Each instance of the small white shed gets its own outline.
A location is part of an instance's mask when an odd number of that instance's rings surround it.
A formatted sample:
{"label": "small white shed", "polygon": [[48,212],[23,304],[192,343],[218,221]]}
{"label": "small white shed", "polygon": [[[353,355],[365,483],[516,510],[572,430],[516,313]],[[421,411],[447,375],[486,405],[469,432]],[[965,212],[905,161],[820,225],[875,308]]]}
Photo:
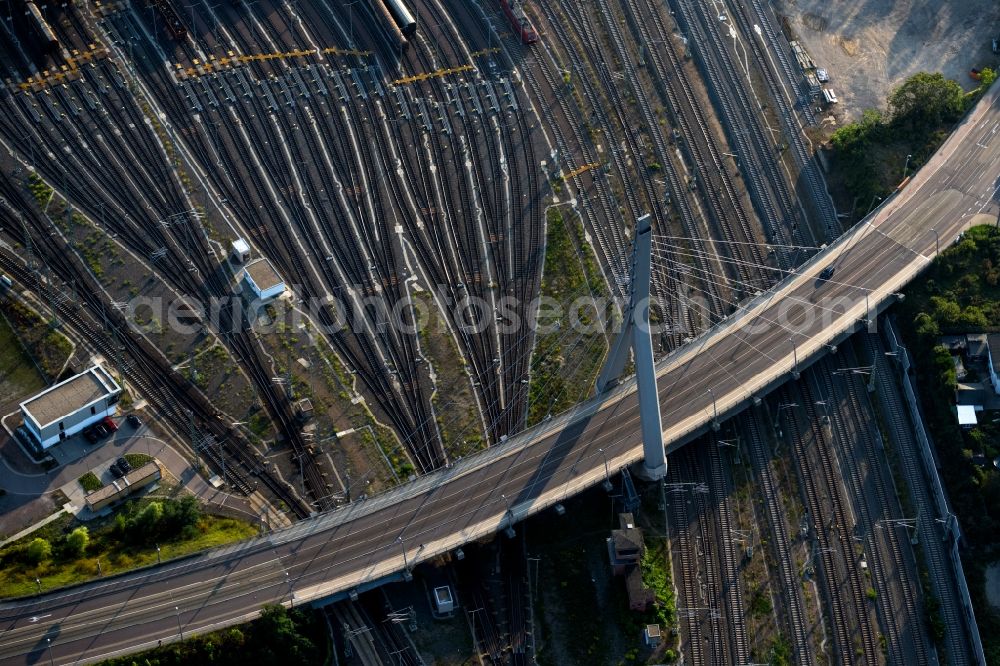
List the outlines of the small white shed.
{"label": "small white shed", "polygon": [[972,405],[956,405],[958,421],[960,426],[963,428],[972,428],[978,424],[976,413],[976,406]]}
{"label": "small white shed", "polygon": [[231,258],[235,263],[244,264],[249,261],[251,249],[248,243],[242,238],[238,238],[231,243]]}

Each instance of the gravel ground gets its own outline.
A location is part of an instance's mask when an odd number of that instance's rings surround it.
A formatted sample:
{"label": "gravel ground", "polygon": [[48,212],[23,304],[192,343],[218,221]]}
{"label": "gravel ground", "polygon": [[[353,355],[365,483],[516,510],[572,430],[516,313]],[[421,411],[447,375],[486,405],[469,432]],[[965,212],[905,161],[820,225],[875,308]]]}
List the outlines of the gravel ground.
{"label": "gravel ground", "polygon": [[827,68],[831,78],[830,84],[840,100],[839,111],[854,120],[867,108],[883,108],[889,91],[917,71],[940,71],[969,90],[977,84],[968,75],[969,69],[996,65],[1000,59],[991,51],[991,40],[1000,33],[1000,4],[995,0],[840,0],[772,0],[775,11],[787,21],[793,35],[801,41],[819,67]]}

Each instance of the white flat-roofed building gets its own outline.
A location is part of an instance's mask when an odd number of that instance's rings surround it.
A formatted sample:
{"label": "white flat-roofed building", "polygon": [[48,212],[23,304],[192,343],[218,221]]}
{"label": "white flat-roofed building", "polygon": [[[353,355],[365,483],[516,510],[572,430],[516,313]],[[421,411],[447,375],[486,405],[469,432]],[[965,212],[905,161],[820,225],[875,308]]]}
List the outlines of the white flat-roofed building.
{"label": "white flat-roofed building", "polygon": [[[976,413],[978,407],[974,405],[957,405],[956,409],[959,425],[963,428],[967,429],[972,428],[978,425],[978,421]],[[983,408],[979,407],[979,411]]]}
{"label": "white flat-roofed building", "polygon": [[25,429],[43,450],[81,431],[88,426],[107,416],[115,414],[122,389],[109,372],[98,364],[83,372],[52,386],[20,404]]}
{"label": "white flat-roofed building", "polygon": [[284,292],[285,286],[280,276],[267,259],[261,258],[246,265],[243,271],[242,281],[251,291],[256,298],[265,301],[278,297]]}

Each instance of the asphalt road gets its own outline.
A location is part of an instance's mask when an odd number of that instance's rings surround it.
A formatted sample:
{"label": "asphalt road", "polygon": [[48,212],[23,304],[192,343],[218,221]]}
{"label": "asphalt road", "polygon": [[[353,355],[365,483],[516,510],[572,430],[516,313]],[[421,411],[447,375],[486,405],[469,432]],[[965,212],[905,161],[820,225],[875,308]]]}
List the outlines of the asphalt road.
{"label": "asphalt road", "polygon": [[[506,526],[509,511],[519,520],[603,479],[606,463],[613,471],[642,457],[634,382],[630,382],[495,448],[401,488],[243,544],[165,566],[63,592],[0,605],[0,664],[76,663],[130,651],[250,617],[266,602],[300,603],[343,592],[391,574],[415,563]],[[720,414],[732,411],[786,377],[808,356],[823,352],[828,343],[855,326],[877,303],[886,301],[933,258],[937,236],[944,248],[968,224],[997,220],[1000,179],[1000,109],[996,91],[977,108],[899,196],[887,202],[868,223],[855,228],[770,293],[758,298],[722,325],[661,362],[658,369],[665,439],[677,445],[710,422],[713,412],[711,388]],[[830,263],[837,267],[830,283],[818,283],[817,274]]]}

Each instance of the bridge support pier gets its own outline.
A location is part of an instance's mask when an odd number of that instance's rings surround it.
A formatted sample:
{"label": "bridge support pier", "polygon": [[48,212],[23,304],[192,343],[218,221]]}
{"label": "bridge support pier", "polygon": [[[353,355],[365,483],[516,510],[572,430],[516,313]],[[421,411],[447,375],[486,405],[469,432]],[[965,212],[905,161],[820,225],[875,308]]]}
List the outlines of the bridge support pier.
{"label": "bridge support pier", "polygon": [[666,476],[667,463],[662,436],[661,414],[657,388],[649,317],[651,266],[651,215],[645,214],[636,221],[635,235],[631,269],[630,296],[622,326],[616,338],[597,382],[598,393],[602,393],[616,384],[625,366],[630,348],[634,351],[644,452],[644,462],[639,472],[641,476],[650,480],[660,480]]}

